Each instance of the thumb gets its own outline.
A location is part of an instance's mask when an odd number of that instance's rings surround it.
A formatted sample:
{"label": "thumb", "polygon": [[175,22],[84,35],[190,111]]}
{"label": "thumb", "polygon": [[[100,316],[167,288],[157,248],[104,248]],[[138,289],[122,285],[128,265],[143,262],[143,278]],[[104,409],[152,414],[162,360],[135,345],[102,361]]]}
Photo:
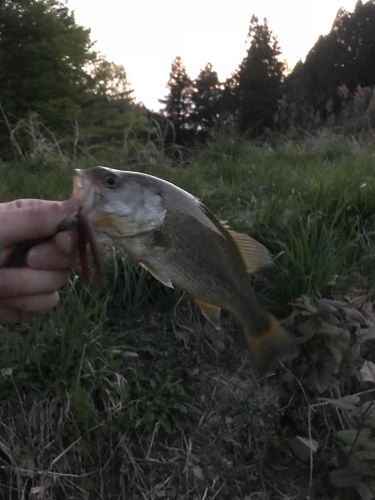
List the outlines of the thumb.
{"label": "thumb", "polygon": [[81,203],[76,199],[71,199],[61,202],[45,200],[31,199],[22,199],[0,204],[0,248],[4,248],[23,241],[38,238],[49,237],[55,234],[62,221],[78,212]]}

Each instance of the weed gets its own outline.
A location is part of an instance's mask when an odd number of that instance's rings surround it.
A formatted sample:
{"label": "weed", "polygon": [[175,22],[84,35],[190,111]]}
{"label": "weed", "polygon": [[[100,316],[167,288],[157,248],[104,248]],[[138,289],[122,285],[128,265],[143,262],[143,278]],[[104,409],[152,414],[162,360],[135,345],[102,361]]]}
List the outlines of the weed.
{"label": "weed", "polygon": [[[62,294],[60,306],[48,316],[18,327],[0,326],[0,498],[104,498],[176,498],[340,499],[369,499],[374,493],[374,409],[373,400],[374,308],[374,219],[373,150],[333,134],[307,140],[302,144],[285,143],[276,148],[254,145],[242,137],[220,137],[177,166],[149,143],[138,149],[129,131],[121,150],[108,148],[81,152],[78,142],[73,156],[56,146],[51,136],[37,122],[20,124],[12,136],[22,150],[17,160],[0,164],[0,200],[22,197],[64,198],[70,195],[72,168],[103,163],[113,167],[138,170],[165,178],[200,197],[214,213],[238,230],[244,231],[268,246],[275,257],[275,266],[253,278],[260,299],[284,320],[285,327],[296,337],[301,354],[264,378],[254,375],[246,349],[236,339],[237,326],[223,313],[223,332],[216,332],[207,324],[191,301],[177,291],[166,289],[118,249],[110,250],[104,261],[105,281],[101,286],[82,287],[76,271]],[[35,155],[31,158],[22,148],[27,136],[32,138]]]}

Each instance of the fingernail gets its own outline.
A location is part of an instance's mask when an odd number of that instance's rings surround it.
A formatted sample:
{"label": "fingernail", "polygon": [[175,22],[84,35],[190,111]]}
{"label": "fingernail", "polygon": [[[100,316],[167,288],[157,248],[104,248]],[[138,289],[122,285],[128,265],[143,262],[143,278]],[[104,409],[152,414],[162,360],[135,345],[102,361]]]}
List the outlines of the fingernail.
{"label": "fingernail", "polygon": [[69,198],[71,199],[66,200],[61,203],[61,208],[63,213],[67,216],[79,211],[81,203],[80,200],[73,198]]}

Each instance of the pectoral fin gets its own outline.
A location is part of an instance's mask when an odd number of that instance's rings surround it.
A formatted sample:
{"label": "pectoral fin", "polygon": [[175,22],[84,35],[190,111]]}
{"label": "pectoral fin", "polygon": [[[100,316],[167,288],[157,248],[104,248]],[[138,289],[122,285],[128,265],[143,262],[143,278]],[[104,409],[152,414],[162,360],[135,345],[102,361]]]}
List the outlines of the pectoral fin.
{"label": "pectoral fin", "polygon": [[175,288],[174,287],[172,283],[169,278],[158,271],[157,271],[151,267],[146,263],[142,261],[138,263],[156,279],[164,285],[171,288]]}
{"label": "pectoral fin", "polygon": [[194,299],[197,305],[203,314],[213,325],[216,329],[220,329],[221,328],[220,319],[220,315],[221,309],[217,306],[209,303],[197,298]]}
{"label": "pectoral fin", "polygon": [[272,257],[270,253],[267,248],[260,243],[254,239],[245,234],[236,232],[232,230],[228,230],[239,250],[245,264],[248,273],[253,273],[263,267],[268,266],[272,264]]}

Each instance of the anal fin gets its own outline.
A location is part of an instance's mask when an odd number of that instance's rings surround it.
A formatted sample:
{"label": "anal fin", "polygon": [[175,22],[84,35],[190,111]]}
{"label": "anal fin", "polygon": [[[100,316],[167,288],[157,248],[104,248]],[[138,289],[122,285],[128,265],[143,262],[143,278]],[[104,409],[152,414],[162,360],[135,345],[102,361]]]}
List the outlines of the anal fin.
{"label": "anal fin", "polygon": [[170,288],[174,288],[173,284],[172,283],[168,277],[155,270],[146,263],[144,261],[140,261],[139,263],[144,269],[150,273],[153,277],[164,285]]}
{"label": "anal fin", "polygon": [[221,308],[217,306],[202,300],[202,299],[195,298],[194,300],[201,311],[208,321],[210,321],[216,329],[220,329],[221,327],[220,318]]}

